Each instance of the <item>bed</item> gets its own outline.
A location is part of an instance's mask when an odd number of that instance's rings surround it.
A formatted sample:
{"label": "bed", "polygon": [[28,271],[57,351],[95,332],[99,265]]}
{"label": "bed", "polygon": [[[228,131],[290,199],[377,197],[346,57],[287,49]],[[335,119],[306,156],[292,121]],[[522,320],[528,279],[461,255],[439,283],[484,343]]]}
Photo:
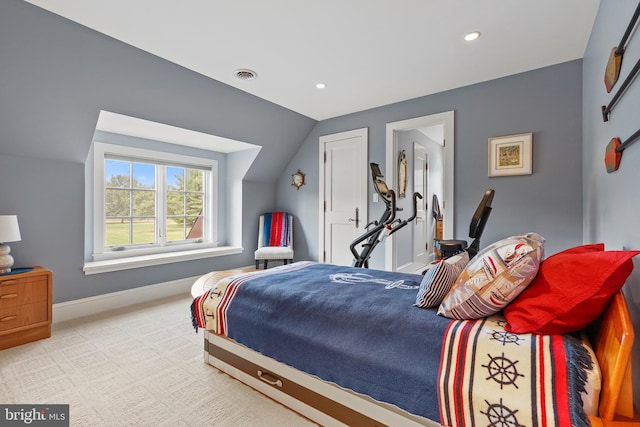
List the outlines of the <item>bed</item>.
{"label": "bed", "polygon": [[[202,277],[193,285],[197,295],[192,305],[193,326],[204,329],[204,356],[206,362],[321,425],[378,426],[497,425],[610,425],[613,419],[631,421],[634,416],[631,373],[632,325],[623,295],[617,292],[600,318],[588,328],[589,340],[576,334],[558,335],[512,334],[504,330],[505,321],[501,313],[481,319],[460,321],[437,316],[435,310],[415,307],[413,301],[422,276],[304,262],[256,272],[213,272]],[[393,306],[404,307],[402,318],[393,311]],[[511,354],[508,343],[520,353]],[[316,326],[306,323],[315,318]],[[582,409],[594,404],[596,409]]]}

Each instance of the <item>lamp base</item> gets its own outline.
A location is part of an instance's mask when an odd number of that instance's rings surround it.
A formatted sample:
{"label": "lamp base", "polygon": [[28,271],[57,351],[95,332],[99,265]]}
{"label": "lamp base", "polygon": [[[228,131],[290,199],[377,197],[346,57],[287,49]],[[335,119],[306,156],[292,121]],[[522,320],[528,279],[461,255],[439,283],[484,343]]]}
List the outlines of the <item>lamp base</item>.
{"label": "lamp base", "polygon": [[14,263],[14,259],[10,254],[10,249],[9,245],[5,244],[0,244],[0,274],[7,273],[11,272],[11,268]]}

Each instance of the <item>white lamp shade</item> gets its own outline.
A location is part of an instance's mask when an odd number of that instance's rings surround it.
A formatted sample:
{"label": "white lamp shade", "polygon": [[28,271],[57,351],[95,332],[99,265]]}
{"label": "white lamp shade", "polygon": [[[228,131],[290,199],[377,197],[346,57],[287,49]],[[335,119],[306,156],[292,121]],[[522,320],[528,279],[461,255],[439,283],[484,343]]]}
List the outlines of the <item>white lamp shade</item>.
{"label": "white lamp shade", "polygon": [[16,215],[0,215],[0,243],[20,241],[21,237],[18,222]]}

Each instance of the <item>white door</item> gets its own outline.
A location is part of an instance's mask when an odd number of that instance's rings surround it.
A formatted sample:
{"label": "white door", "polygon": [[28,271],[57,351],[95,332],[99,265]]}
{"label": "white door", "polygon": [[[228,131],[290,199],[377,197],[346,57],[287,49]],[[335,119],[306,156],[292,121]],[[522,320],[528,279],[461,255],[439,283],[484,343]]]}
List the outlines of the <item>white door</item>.
{"label": "white door", "polygon": [[367,128],[320,137],[320,241],[320,252],[319,257],[321,262],[342,265],[351,265],[354,258],[349,248],[352,241],[364,233],[368,217],[367,194],[367,185],[369,177],[367,162],[368,132]]}
{"label": "white door", "polygon": [[[419,273],[423,271],[428,263],[428,252],[426,246],[428,241],[427,212],[425,208],[427,199],[426,194],[428,193],[427,184],[428,180],[427,175],[427,160],[428,158],[427,149],[423,146],[414,142],[412,152],[412,172],[410,180],[411,184],[412,192],[408,193],[404,202],[404,212],[401,212],[403,220],[413,214],[413,193],[416,192],[422,196],[422,199],[417,199],[416,208],[416,218],[410,223],[399,233],[405,233],[401,236],[396,235],[396,243],[400,245],[406,244],[407,246],[403,251],[404,261],[396,260],[396,271],[410,273]],[[401,252],[395,251],[397,256]]]}
{"label": "white door", "polygon": [[424,146],[414,143],[414,191],[421,194],[423,199],[418,199],[416,219],[414,221],[414,257],[413,262],[419,268],[428,264],[428,252],[426,244],[430,242],[428,233],[426,204],[428,200],[428,176],[427,172],[428,164],[428,158],[426,149]]}

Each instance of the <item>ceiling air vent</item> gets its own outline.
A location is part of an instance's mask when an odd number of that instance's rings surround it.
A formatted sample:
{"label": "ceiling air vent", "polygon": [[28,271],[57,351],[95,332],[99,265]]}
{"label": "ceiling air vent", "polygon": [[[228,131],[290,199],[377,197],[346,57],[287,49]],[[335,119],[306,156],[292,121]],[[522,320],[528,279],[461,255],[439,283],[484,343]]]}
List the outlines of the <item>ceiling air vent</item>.
{"label": "ceiling air vent", "polygon": [[247,69],[239,69],[234,71],[234,75],[239,79],[244,80],[252,80],[256,78],[257,78],[257,73],[254,71]]}

